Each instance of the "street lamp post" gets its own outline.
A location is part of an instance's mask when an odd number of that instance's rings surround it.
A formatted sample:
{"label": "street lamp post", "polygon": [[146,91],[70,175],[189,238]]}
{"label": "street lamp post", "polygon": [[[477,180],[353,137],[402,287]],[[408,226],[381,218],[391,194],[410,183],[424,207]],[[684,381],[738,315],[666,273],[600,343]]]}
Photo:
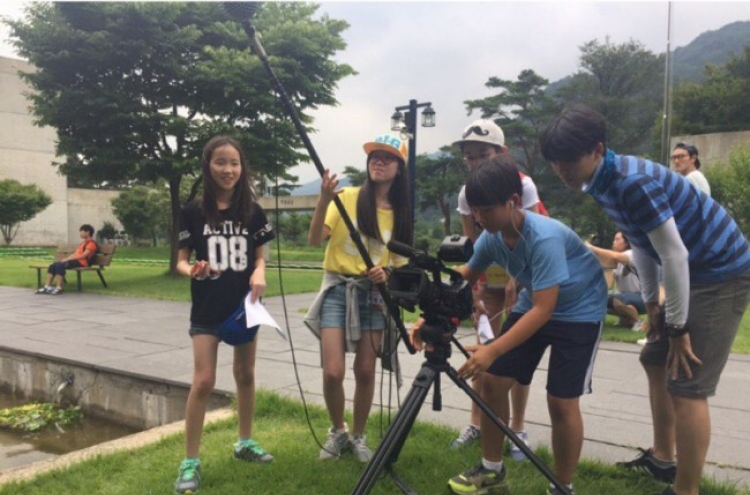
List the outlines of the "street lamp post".
{"label": "street lamp post", "polygon": [[[415,223],[416,193],[416,140],[417,130],[416,119],[417,109],[424,107],[422,114],[422,127],[435,127],[435,112],[430,103],[418,103],[416,99],[411,99],[408,105],[396,107],[394,113],[391,118],[391,130],[400,132],[402,139],[408,137],[409,142],[408,147],[408,159],[407,168],[409,176],[412,213],[412,219]],[[402,115],[402,111],[407,111],[403,114]]]}

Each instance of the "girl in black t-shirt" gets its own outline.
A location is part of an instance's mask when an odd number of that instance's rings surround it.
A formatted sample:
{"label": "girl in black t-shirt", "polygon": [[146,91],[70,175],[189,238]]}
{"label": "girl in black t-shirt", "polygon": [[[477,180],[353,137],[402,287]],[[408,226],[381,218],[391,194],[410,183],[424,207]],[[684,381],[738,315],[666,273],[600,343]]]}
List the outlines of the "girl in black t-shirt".
{"label": "girl in black t-shirt", "polygon": [[[207,143],[202,153],[203,196],[201,201],[186,205],[181,212],[177,271],[191,278],[191,296],[190,333],[192,340],[194,360],[194,375],[186,407],[186,458],[182,461],[175,485],[175,493],[196,493],[200,483],[200,462],[198,457],[206,407],[215,385],[220,325],[241,305],[249,290],[253,302],[263,295],[265,288],[265,265],[262,246],[275,237],[262,209],[254,200],[244,153],[236,140],[227,136],[216,136]],[[255,338],[249,342],[234,347],[234,376],[237,387],[237,403],[239,422],[239,440],[234,445],[234,456],[239,459],[258,462],[269,462],[274,459],[251,438],[255,399],[254,369],[257,343]],[[191,266],[191,253],[195,253],[194,261]]]}

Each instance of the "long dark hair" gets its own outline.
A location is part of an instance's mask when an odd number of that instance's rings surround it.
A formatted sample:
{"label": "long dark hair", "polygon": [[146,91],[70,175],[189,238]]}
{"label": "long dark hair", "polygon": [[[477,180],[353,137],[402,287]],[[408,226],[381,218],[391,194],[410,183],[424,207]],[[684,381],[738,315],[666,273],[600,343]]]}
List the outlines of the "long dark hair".
{"label": "long dark hair", "polygon": [[215,229],[223,220],[219,213],[216,194],[218,187],[212,178],[210,172],[210,162],[214,151],[218,148],[228,145],[236,149],[240,156],[241,170],[240,178],[233,192],[230,203],[229,215],[232,220],[239,220],[243,226],[249,222],[255,203],[255,195],[251,187],[251,177],[244,153],[238,141],[233,137],[226,135],[220,135],[214,137],[207,142],[203,150],[201,164],[203,175],[203,184],[202,209],[210,226]]}
{"label": "long dark hair", "polygon": [[[404,161],[398,158],[398,172],[389,189],[388,198],[393,209],[394,225],[391,239],[409,245],[413,245],[413,224],[411,216],[411,208],[409,188],[409,183]],[[377,222],[377,210],[375,192],[375,183],[371,180],[369,172],[369,157],[368,155],[366,167],[367,172],[365,182],[359,192],[357,203],[357,221],[359,231],[370,237],[383,241]]]}

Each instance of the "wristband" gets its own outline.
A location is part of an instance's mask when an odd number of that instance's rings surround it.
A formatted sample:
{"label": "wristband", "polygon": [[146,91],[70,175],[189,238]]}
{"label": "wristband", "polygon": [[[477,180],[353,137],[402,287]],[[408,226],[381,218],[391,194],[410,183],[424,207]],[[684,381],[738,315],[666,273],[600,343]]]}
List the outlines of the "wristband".
{"label": "wristband", "polygon": [[665,326],[665,330],[668,337],[673,338],[677,338],[681,337],[689,331],[686,327],[677,325],[668,324]]}

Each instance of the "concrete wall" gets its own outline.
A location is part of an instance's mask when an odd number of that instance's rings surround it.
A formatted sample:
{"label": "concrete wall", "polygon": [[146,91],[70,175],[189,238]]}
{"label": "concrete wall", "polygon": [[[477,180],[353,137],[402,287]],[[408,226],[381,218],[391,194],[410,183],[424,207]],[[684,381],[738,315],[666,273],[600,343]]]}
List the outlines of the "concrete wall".
{"label": "concrete wall", "polygon": [[[86,413],[138,429],[147,429],[184,419],[184,414],[189,388],[182,384],[135,374],[118,372],[94,366],[62,360],[53,359],[42,355],[21,352],[0,347],[0,387],[36,400],[51,402],[63,401],[79,405]],[[208,409],[215,409],[228,406],[231,401],[229,395],[214,393],[209,402]]]}
{"label": "concrete wall", "polygon": [[671,146],[669,151],[673,150],[676,143],[681,142],[693,145],[698,149],[701,168],[704,171],[719,162],[728,163],[729,155],[733,148],[740,145],[750,146],[750,131],[739,131],[737,132],[716,133],[710,134],[676,136],[670,139]]}
{"label": "concrete wall", "polygon": [[33,219],[21,225],[13,245],[36,244],[56,244],[69,242],[68,236],[67,185],[66,179],[58,174],[52,163],[55,159],[55,150],[56,132],[48,127],[42,128],[35,126],[29,111],[29,103],[24,95],[31,90],[18,76],[18,70],[30,71],[34,68],[24,61],[0,57],[0,179],[14,179],[24,184],[35,184],[52,197],[53,203]]}

